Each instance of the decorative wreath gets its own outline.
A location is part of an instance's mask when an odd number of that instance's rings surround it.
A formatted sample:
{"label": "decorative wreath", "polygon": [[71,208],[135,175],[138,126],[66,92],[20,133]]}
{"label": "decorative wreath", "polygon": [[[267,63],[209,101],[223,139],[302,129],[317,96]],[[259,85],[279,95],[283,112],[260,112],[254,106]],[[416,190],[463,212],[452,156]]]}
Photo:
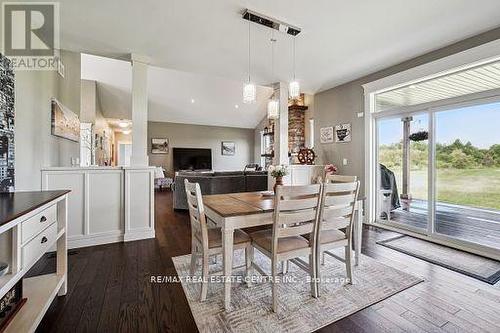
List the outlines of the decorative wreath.
{"label": "decorative wreath", "polygon": [[307,165],[313,164],[315,158],[315,154],[313,150],[308,148],[301,148],[297,156],[298,160],[299,160],[300,164],[309,164]]}
{"label": "decorative wreath", "polygon": [[413,133],[409,135],[409,139],[412,141],[418,142],[420,141],[424,141],[428,139],[428,131],[420,131]]}

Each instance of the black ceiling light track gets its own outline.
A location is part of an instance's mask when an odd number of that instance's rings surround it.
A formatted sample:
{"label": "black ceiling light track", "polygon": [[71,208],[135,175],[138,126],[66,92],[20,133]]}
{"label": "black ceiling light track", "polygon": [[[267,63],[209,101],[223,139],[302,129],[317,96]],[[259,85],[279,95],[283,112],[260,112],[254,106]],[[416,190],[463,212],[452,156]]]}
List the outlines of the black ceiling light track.
{"label": "black ceiling light track", "polygon": [[242,15],[243,19],[265,26],[269,28],[277,30],[281,32],[286,33],[293,36],[297,36],[302,30],[299,28],[278,20],[250,10],[249,9],[245,9]]}

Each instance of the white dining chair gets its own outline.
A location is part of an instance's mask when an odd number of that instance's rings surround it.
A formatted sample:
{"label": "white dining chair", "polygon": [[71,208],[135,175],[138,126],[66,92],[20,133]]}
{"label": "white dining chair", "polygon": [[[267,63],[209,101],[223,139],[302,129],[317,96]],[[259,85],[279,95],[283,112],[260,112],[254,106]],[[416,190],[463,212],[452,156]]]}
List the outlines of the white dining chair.
{"label": "white dining chair", "polygon": [[[319,262],[319,257],[324,265],[324,255],[325,253],[345,263],[346,267],[346,272],[349,283],[352,283],[352,238],[355,210],[360,184],[353,175],[350,179],[343,176],[340,182],[333,182],[335,178],[327,178],[328,182],[323,184],[321,204],[319,220],[317,231],[317,258],[318,262],[317,267],[317,275],[320,279],[321,268]],[[343,246],[345,250],[345,258],[342,258],[329,251]],[[345,228],[345,232],[338,230]]]}
{"label": "white dining chair", "polygon": [[[316,277],[316,229],[318,223],[322,184],[317,184],[301,186],[277,186],[275,195],[273,219],[273,230],[262,230],[250,234],[252,245],[271,260],[272,306],[272,311],[277,312],[278,304],[277,291],[278,263],[290,261],[310,274],[311,280],[311,295],[317,298]],[[304,256],[309,257],[308,263],[298,258]],[[254,265],[261,274],[265,274],[262,269]],[[310,241],[303,237],[304,234],[309,234]]]}
{"label": "white dining chair", "polygon": [[[190,275],[193,276],[196,270],[198,259],[202,258],[202,282],[200,300],[202,301],[206,300],[208,289],[208,279],[210,274],[222,272],[209,272],[209,258],[217,255],[222,254],[222,239],[221,228],[217,227],[208,227],[200,187],[198,183],[191,183],[185,178],[185,189],[187,197],[191,225],[192,245],[190,269]],[[234,250],[245,249],[245,259],[246,275],[248,277],[252,263],[253,251],[250,238],[246,233],[238,229],[234,233]]]}

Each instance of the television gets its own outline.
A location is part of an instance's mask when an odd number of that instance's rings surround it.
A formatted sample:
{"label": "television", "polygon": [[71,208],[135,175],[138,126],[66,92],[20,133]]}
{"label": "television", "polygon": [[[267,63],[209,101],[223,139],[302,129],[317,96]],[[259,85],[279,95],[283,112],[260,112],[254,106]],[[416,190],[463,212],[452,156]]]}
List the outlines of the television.
{"label": "television", "polygon": [[185,170],[212,170],[212,158],[211,149],[191,148],[177,148],[173,147],[173,161],[174,171]]}

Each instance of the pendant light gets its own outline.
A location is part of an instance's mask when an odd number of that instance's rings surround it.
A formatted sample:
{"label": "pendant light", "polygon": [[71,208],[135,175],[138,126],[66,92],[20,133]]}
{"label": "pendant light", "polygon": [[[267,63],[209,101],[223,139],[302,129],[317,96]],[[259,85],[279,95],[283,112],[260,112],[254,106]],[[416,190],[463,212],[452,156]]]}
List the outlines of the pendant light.
{"label": "pendant light", "polygon": [[298,81],[296,79],[296,49],[295,45],[296,37],[293,37],[293,79],[289,84],[289,97],[293,99],[297,99],[300,95],[300,85]]}
{"label": "pendant light", "polygon": [[250,71],[251,67],[251,53],[250,26],[250,18],[249,16],[248,23],[248,80],[245,84],[243,88],[243,103],[247,104],[254,103],[256,100],[256,86],[251,81]]}
{"label": "pendant light", "polygon": [[[267,111],[268,119],[275,119],[279,118],[279,103],[277,99],[276,100],[276,95],[274,91],[273,92],[273,93],[269,101],[268,100]],[[271,40],[270,38],[271,44],[271,77],[274,78],[274,44],[276,41],[276,39],[274,39],[274,31],[272,31]]]}

